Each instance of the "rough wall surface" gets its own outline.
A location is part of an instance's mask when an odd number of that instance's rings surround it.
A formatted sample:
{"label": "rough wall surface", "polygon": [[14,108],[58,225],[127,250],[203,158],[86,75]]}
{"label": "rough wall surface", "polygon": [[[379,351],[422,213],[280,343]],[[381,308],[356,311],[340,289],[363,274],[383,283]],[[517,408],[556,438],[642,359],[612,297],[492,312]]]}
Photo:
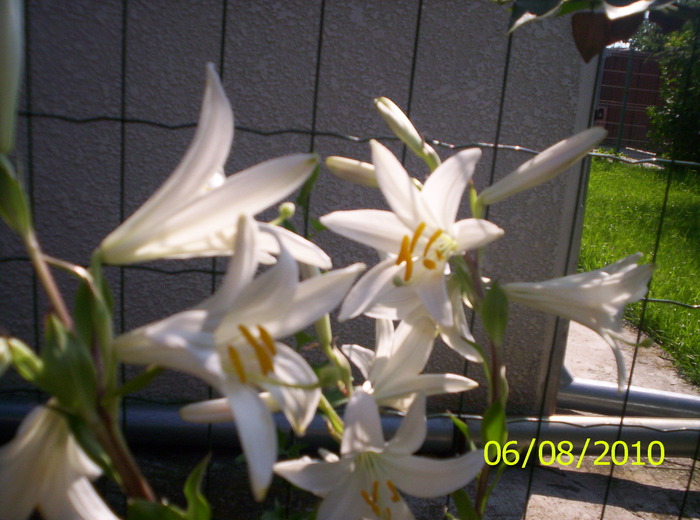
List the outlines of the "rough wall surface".
{"label": "rough wall surface", "polygon": [[[385,95],[409,111],[418,129],[429,137],[452,143],[499,142],[541,149],[583,128],[592,86],[591,68],[583,69],[571,41],[566,20],[550,20],[518,29],[508,46],[506,10],[488,1],[435,0],[365,1],[310,0],[201,2],[103,1],[46,2],[34,0],[27,7],[28,55],[23,110],[36,115],[20,119],[20,155],[35,208],[39,235],[48,254],[84,264],[101,239],[142,203],[176,166],[194,131],[192,127],[164,128],[197,121],[206,62],[214,62],[222,76],[239,127],[227,168],[229,174],[268,158],[305,150],[369,160],[369,145],[328,137],[294,133],[262,136],[244,130],[312,129],[366,137],[390,134],[372,107],[372,98]],[[490,276],[507,281],[539,280],[562,275],[570,268],[575,204],[581,169],[575,168],[554,181],[492,207],[489,217],[506,230],[506,236],[491,248],[486,261]],[[216,287],[218,277],[206,271],[225,268],[225,260],[176,263],[154,262],[151,266],[171,270],[186,268],[192,271],[176,275],[147,270],[109,268],[116,301],[118,329],[130,329],[199,302]],[[555,333],[554,319],[514,306],[506,345],[513,412],[538,413]],[[38,345],[45,304],[25,261],[0,262],[0,325],[30,343]],[[313,198],[313,217],[338,209],[385,206],[379,192],[342,182],[323,171]],[[194,400],[208,395],[204,385],[187,377],[171,374],[141,396],[164,401]],[[530,156],[485,149],[475,179],[480,189],[501,177]],[[342,266],[359,260],[374,264],[375,254],[327,231],[316,240]],[[373,346],[373,325],[362,318],[335,327],[341,342]],[[465,364],[442,345],[431,369],[461,372]],[[0,232],[0,259],[24,256],[19,243],[4,227]],[[0,383],[3,391],[22,387],[15,376],[6,376]],[[424,174],[418,161],[407,158],[408,170]],[[457,399],[443,399],[434,406],[457,408]],[[467,396],[467,409],[474,409],[479,391]],[[479,367],[469,366],[468,373],[478,378]],[[71,279],[60,277],[63,287],[71,287]],[[451,152],[440,148],[443,159]]]}

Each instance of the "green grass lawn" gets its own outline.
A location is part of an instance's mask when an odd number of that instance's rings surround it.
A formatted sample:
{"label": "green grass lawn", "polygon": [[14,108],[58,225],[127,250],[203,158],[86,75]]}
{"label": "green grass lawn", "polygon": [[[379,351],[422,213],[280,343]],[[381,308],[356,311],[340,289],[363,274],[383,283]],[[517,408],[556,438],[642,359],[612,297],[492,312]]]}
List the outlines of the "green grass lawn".
{"label": "green grass lawn", "polygon": [[[579,265],[581,271],[597,269],[635,252],[644,253],[643,261],[651,262],[667,180],[667,172],[661,169],[629,165],[604,159],[594,159],[591,168]],[[677,171],[672,172],[671,186],[656,263],[657,267],[652,278],[649,298],[668,299],[691,304],[700,304],[700,171]],[[695,310],[668,304],[648,302],[643,329],[671,354],[682,374],[695,384],[700,385],[700,309]],[[638,325],[642,304],[629,305],[626,316],[633,324]]]}

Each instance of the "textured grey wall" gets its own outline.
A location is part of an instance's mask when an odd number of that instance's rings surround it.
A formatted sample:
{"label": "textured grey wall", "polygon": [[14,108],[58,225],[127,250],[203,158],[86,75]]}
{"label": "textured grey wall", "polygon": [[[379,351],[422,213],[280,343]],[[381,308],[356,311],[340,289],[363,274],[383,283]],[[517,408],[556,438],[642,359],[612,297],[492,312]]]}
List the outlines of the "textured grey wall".
{"label": "textured grey wall", "polygon": [[[541,149],[585,126],[594,68],[583,68],[570,40],[566,20],[551,20],[521,28],[513,38],[504,93],[502,88],[507,52],[507,11],[488,1],[424,0],[417,42],[418,0],[384,1],[291,0],[283,1],[175,2],[129,1],[125,10],[120,0],[52,2],[29,1],[27,75],[22,109],[34,113],[78,118],[123,117],[174,125],[197,121],[206,61],[217,63],[234,108],[237,125],[267,130],[312,127],[316,113],[316,129],[363,136],[389,135],[372,106],[372,98],[386,95],[405,108],[411,102],[411,115],[420,131],[448,142],[495,141],[501,92],[505,102],[500,141]],[[107,120],[80,123],[40,116],[20,119],[20,156],[33,197],[39,234],[49,254],[84,264],[99,241],[148,197],[178,162],[193,133],[193,128],[171,130],[148,124]],[[580,168],[552,182],[493,207],[489,217],[506,230],[507,235],[490,249],[487,260],[490,274],[505,281],[544,279],[566,273]],[[195,272],[175,276],[143,270],[110,268],[117,304],[117,326],[129,329],[184,308],[208,295],[217,282],[211,274]],[[554,319],[515,307],[506,346],[514,412],[538,412],[549,353],[554,339]],[[0,325],[36,345],[44,306],[25,262],[0,261]],[[308,135],[286,134],[268,137],[237,131],[227,173],[285,153],[311,150],[312,140]],[[341,182],[324,172],[312,199],[314,217],[336,209],[384,206],[378,192]],[[144,395],[169,401],[205,397],[206,387],[186,377],[170,376]],[[318,243],[332,253],[337,267],[359,260],[375,263],[374,254],[328,232],[318,237]],[[312,143],[316,152],[369,159],[369,146],[318,136]],[[340,340],[373,346],[371,322],[360,319],[336,327]],[[499,151],[494,168],[498,179],[529,156]],[[24,254],[18,241],[4,227],[0,232],[0,259]],[[464,364],[446,348],[439,347],[433,369],[461,371]],[[477,186],[486,186],[495,155],[486,149],[476,175]],[[210,259],[183,263],[154,262],[156,267],[211,269]],[[20,387],[17,378],[9,375],[0,382],[2,390]],[[457,399],[442,399],[433,405],[456,407]],[[61,276],[61,283],[68,289],[72,282]],[[421,166],[409,158],[408,169]],[[411,83],[414,51],[416,75]],[[469,366],[469,374],[476,376],[478,368]]]}

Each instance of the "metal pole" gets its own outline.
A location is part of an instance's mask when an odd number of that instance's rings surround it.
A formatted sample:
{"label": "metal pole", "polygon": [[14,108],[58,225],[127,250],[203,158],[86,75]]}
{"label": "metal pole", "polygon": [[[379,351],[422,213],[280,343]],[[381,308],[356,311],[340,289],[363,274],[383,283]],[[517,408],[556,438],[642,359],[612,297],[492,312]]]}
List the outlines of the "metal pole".
{"label": "metal pole", "polygon": [[[180,448],[230,448],[239,446],[234,423],[213,424],[211,437],[207,437],[207,425],[187,423],[180,419],[177,405],[157,405],[150,403],[131,403],[127,411],[127,439],[133,446],[168,446]],[[549,442],[557,445],[564,440],[572,443],[572,453],[580,453],[585,445],[587,454],[598,455],[616,443],[621,421],[620,417],[590,417],[575,415],[553,415],[541,419],[534,417],[508,417],[509,440],[517,441],[520,448],[528,446],[539,430],[538,443]],[[619,440],[629,448],[639,441],[638,450],[645,458],[650,445],[664,444],[665,456],[694,457],[700,426],[700,419],[649,417],[626,417],[622,422],[622,434]],[[440,416],[428,419],[428,436],[420,452],[436,455],[447,456],[453,454],[453,438],[458,434],[449,416]],[[6,441],[13,435],[20,421],[36,403],[27,401],[14,401],[0,404],[0,440]],[[302,441],[311,448],[336,449],[337,445],[328,434],[324,420],[317,416],[309,427]],[[400,415],[384,415],[382,421],[386,438],[391,438],[397,430],[401,420]],[[461,419],[466,422],[475,441],[479,444],[481,425],[481,416],[461,415]],[[275,414],[276,424],[289,434],[289,427],[282,414]]]}

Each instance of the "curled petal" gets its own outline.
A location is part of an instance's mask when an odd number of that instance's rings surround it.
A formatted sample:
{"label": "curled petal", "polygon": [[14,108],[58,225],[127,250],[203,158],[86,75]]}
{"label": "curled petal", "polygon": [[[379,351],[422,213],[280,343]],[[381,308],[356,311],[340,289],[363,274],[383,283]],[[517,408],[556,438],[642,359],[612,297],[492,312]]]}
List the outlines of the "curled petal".
{"label": "curled petal", "polygon": [[[398,488],[408,494],[421,498],[428,498],[445,495],[465,486],[477,476],[484,464],[483,450],[477,450],[456,458],[446,459],[433,459],[425,457],[413,456],[382,457],[382,464],[389,477]],[[422,478],[415,478],[418,474]]]}

